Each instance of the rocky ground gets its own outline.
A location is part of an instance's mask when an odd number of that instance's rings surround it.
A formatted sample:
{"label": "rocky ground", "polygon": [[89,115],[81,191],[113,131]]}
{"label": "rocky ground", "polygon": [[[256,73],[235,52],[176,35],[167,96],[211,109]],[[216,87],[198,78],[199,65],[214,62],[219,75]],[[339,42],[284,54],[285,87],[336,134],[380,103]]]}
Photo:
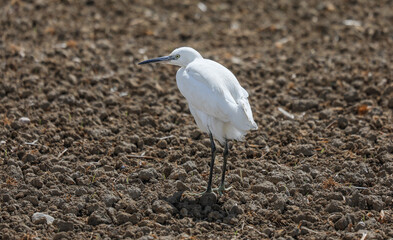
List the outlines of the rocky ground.
{"label": "rocky ground", "polygon": [[[274,1],[199,1],[55,0],[8,0],[0,2],[0,185],[0,239],[242,239],[393,239],[393,49],[393,2],[388,0]],[[165,55],[180,46],[192,46],[204,56],[218,61],[233,71],[250,95],[250,101],[259,130],[248,133],[246,142],[231,142],[227,181],[233,188],[213,202],[189,193],[203,191],[207,184],[210,150],[208,137],[197,129],[186,102],[178,90],[175,81],[176,67],[166,65],[138,66],[137,62],[153,57]],[[213,183],[218,186],[222,159],[220,146]]]}

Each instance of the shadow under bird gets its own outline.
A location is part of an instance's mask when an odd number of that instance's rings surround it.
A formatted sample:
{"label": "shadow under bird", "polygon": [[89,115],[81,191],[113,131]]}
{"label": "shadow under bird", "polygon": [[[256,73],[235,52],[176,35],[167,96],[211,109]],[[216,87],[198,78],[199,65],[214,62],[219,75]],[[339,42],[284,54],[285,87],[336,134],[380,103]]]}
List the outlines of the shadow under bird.
{"label": "shadow under bird", "polygon": [[201,131],[209,134],[211,145],[211,158],[210,171],[207,189],[205,193],[212,193],[212,179],[216,150],[214,138],[224,147],[221,183],[218,189],[214,189],[221,195],[225,189],[225,176],[228,153],[228,140],[243,140],[248,130],[255,130],[258,128],[253,118],[252,110],[248,101],[248,92],[241,86],[232,72],[222,65],[214,61],[208,59],[204,59],[197,51],[189,47],[176,48],[169,56],[159,57],[141,62],[138,64],[146,64],[160,62],[180,66],[180,68],[177,72],[176,77],[177,86],[182,94],[186,99],[188,103],[190,111]]}

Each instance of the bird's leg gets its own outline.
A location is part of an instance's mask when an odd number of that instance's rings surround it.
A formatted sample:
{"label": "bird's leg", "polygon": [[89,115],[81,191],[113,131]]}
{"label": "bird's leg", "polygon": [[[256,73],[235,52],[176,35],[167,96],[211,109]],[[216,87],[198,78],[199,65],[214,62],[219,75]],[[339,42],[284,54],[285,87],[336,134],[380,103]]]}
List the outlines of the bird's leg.
{"label": "bird's leg", "polygon": [[223,194],[223,191],[231,189],[231,187],[225,189],[225,177],[227,161],[228,153],[229,153],[228,146],[228,142],[229,141],[225,140],[225,146],[223,154],[223,161],[222,172],[221,183],[218,189],[213,189],[217,191],[220,196]]}
{"label": "bird's leg", "polygon": [[[210,172],[209,176],[208,185],[206,191],[205,191],[201,193],[188,193],[188,195],[195,196],[200,196],[206,194],[212,193],[212,182],[214,166],[215,159],[216,153],[216,148],[213,137],[211,133],[209,133],[209,135],[211,143],[211,155]],[[214,190],[216,190],[215,188]]]}
{"label": "bird's leg", "polygon": [[211,143],[211,155],[210,172],[209,177],[208,184],[207,188],[206,193],[210,193],[212,190],[212,182],[214,166],[216,152],[216,148],[213,137],[212,133],[209,133],[209,135]]}

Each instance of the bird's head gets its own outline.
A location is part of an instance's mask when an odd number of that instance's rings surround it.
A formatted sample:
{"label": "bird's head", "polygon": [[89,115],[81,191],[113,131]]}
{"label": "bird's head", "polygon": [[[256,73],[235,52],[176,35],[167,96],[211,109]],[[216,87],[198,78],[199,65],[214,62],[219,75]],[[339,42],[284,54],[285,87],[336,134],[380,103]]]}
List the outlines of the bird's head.
{"label": "bird's head", "polygon": [[187,66],[190,63],[196,59],[201,58],[203,57],[197,52],[197,51],[192,48],[188,47],[182,47],[174,50],[170,55],[147,60],[139,63],[137,64],[145,64],[159,62],[166,63],[183,67]]}

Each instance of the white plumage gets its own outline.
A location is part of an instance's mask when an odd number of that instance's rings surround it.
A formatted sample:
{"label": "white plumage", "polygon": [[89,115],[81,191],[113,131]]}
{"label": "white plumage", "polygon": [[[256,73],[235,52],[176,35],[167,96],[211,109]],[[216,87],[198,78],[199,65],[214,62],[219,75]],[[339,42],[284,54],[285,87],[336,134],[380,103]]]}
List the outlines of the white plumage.
{"label": "white plumage", "polygon": [[216,139],[223,145],[226,139],[242,140],[247,131],[253,129],[257,129],[257,125],[254,121],[248,99],[248,94],[246,90],[242,88],[236,78],[227,68],[216,62],[200,57],[196,57],[193,61],[184,66],[179,69],[176,75],[177,84],[180,91],[187,100],[191,112],[198,126],[202,131],[207,133],[211,132]]}
{"label": "white plumage", "polygon": [[228,148],[227,141],[232,139],[237,140],[242,140],[247,131],[258,128],[254,120],[248,98],[249,95],[245,89],[241,87],[235,76],[227,68],[216,62],[208,59],[204,59],[196,50],[188,47],[182,47],[175,50],[168,56],[147,60],[139,64],[144,64],[156,62],[165,62],[171,64],[181,66],[176,75],[176,79],[179,90],[186,99],[189,105],[189,108],[199,128],[210,135],[212,154],[208,186],[206,192],[210,193],[211,191],[213,168],[216,150],[213,138],[216,138],[221,144],[225,146],[224,155],[224,161],[222,175],[221,184],[217,191],[221,194],[225,189],[224,185]]}

